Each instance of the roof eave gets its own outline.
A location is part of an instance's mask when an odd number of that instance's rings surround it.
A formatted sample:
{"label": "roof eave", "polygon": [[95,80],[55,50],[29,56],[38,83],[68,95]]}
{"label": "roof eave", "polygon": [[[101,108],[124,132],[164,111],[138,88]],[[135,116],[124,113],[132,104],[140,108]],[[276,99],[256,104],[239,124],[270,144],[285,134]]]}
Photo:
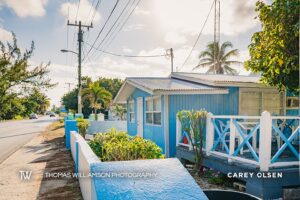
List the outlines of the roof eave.
{"label": "roof eave", "polygon": [[195,78],[187,76],[175,74],[174,74],[169,75],[173,78],[174,78],[187,81],[198,83],[211,86],[221,87],[225,86],[232,87],[251,87],[268,88],[274,88],[274,87],[261,84],[262,83],[244,82],[232,82],[216,81],[202,80],[198,78]]}
{"label": "roof eave", "polygon": [[153,94],[154,95],[180,95],[197,94],[228,94],[229,92],[229,90],[227,89],[206,89],[202,90],[155,90]]}

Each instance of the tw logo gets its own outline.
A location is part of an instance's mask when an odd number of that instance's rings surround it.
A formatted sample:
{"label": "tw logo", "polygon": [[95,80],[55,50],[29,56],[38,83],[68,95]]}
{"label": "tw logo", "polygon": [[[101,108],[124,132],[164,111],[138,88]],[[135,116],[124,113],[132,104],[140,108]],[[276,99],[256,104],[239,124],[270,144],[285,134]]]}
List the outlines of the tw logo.
{"label": "tw logo", "polygon": [[28,180],[26,181],[30,180],[30,179],[32,172],[33,171],[25,171],[21,170],[19,171],[20,175],[20,179],[23,180]]}

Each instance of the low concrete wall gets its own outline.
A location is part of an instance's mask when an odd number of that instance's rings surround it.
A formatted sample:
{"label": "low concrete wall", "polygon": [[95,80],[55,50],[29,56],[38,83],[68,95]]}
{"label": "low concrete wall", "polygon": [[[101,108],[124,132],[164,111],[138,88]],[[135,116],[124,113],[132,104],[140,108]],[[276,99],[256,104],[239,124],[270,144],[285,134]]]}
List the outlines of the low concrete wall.
{"label": "low concrete wall", "polygon": [[[177,158],[169,159],[140,160],[132,161],[101,162],[81,135],[74,131],[70,131],[70,138],[71,143],[70,147],[76,164],[76,172],[78,172],[78,178],[82,195],[85,200],[95,200],[99,199],[103,200],[118,199],[155,199],[159,200],[174,199],[184,199],[209,200],[188,172],[183,166]],[[98,176],[98,178],[94,176],[96,174],[107,174],[112,176],[106,177]],[[122,176],[122,174],[130,174],[134,176]],[[85,175],[85,177],[81,177],[81,175]]]}
{"label": "low concrete wall", "polygon": [[71,147],[72,155],[76,165],[76,172],[78,172],[78,178],[82,195],[85,200],[88,200],[95,199],[96,196],[94,187],[93,180],[90,176],[88,177],[89,173],[91,173],[90,168],[90,166],[94,163],[100,163],[100,162],[97,156],[96,156],[82,136],[75,131],[71,131]]}
{"label": "low concrete wall", "polygon": [[101,132],[102,133],[106,132],[112,128],[114,128],[120,131],[127,131],[127,121],[90,121],[90,125],[88,129],[88,134],[92,134]]}

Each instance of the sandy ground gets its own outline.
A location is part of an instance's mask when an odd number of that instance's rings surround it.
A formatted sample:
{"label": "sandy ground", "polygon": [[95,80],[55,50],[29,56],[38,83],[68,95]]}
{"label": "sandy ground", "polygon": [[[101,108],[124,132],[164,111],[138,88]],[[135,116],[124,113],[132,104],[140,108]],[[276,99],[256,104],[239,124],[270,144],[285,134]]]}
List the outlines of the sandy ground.
{"label": "sandy ground", "polygon": [[[43,133],[33,139],[28,143],[17,151],[0,165],[0,199],[14,200],[23,199],[21,200],[44,199],[82,199],[78,181],[74,178],[49,178],[45,177],[45,172],[75,172],[75,167],[70,152],[65,149],[64,138],[64,130],[62,126],[59,122],[55,122]],[[30,178],[30,180],[21,180],[21,175],[20,171],[27,171],[25,170],[32,171]]]}

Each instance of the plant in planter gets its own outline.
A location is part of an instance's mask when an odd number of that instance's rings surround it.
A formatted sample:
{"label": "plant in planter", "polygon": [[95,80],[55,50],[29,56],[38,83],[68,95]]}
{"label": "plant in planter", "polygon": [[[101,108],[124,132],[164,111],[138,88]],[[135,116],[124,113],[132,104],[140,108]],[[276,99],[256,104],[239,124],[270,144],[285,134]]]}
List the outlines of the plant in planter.
{"label": "plant in planter", "polygon": [[131,160],[146,159],[150,159],[163,158],[162,149],[153,142],[142,138],[137,136],[131,136],[124,132],[119,132],[112,128],[109,132],[105,133],[99,133],[95,135],[93,139],[89,143],[91,148],[101,161],[114,161]]}
{"label": "plant in planter", "polygon": [[179,112],[178,112],[177,116],[181,123],[183,131],[187,133],[189,141],[191,141],[192,148],[194,153],[195,165],[195,169],[199,172],[201,172],[203,168],[203,164],[204,154],[202,148],[203,150],[204,137],[205,133],[206,121],[207,111],[203,110],[197,111],[191,110],[193,111],[183,110]]}
{"label": "plant in planter", "polygon": [[90,122],[89,124],[89,120],[81,118],[77,118],[76,121],[77,121],[77,125],[79,133],[81,134],[84,139],[86,134],[87,133],[87,129],[88,129]]}

